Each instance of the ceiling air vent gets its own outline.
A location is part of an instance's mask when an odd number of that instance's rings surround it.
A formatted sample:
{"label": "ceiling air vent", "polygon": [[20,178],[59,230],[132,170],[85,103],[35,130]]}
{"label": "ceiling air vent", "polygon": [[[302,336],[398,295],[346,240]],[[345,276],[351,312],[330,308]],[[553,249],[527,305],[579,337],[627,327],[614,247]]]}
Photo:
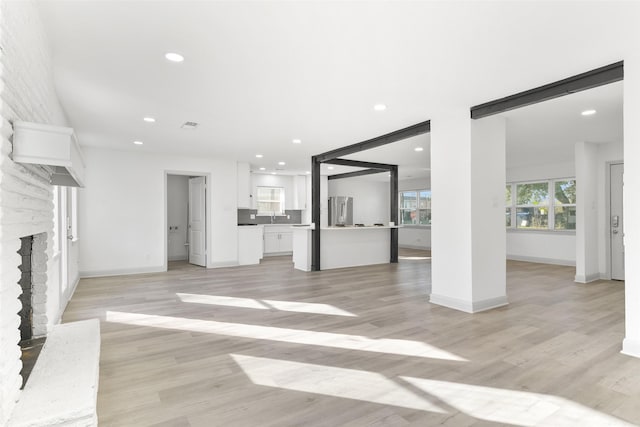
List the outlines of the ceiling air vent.
{"label": "ceiling air vent", "polygon": [[190,121],[188,121],[181,125],[182,130],[183,129],[186,129],[191,130],[196,129],[199,125],[199,123]]}

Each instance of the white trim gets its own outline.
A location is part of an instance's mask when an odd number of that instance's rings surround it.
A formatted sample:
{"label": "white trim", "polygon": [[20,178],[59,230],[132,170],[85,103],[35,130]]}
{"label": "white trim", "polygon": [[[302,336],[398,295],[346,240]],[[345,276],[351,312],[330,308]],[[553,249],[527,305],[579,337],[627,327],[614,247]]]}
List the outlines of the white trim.
{"label": "white trim", "polygon": [[134,268],[116,269],[104,270],[84,271],[80,271],[80,278],[85,278],[106,277],[110,276],[131,275],[152,273],[167,272],[166,268],[163,266],[155,266],[157,267]]}
{"label": "white trim", "polygon": [[630,356],[640,358],[640,340],[636,339],[632,339],[627,337],[623,341],[623,347],[621,353]]}
{"label": "white trim", "polygon": [[507,227],[507,233],[522,234],[534,234],[557,235],[576,235],[576,230],[564,230],[557,229],[559,230],[551,229],[532,229]]}
{"label": "white trim", "polygon": [[63,306],[60,311],[58,318],[55,324],[59,324],[62,323],[62,318],[66,309],[74,294],[76,290],[81,278],[79,274],[71,287],[70,285],[69,294],[69,298],[64,302]]}
{"label": "white trim", "polygon": [[291,251],[287,251],[283,252],[276,252],[264,253],[263,255],[264,257],[279,256],[284,256],[291,255],[294,253]]}
{"label": "white trim", "polygon": [[430,303],[454,309],[472,314],[504,306],[508,304],[508,301],[506,295],[504,296],[493,298],[477,301],[470,301],[439,295],[432,293],[430,296]]}
{"label": "white trim", "polygon": [[177,256],[170,256],[168,257],[168,261],[184,261],[188,260],[188,257],[186,257],[183,255],[179,255]]}
{"label": "white trim", "polygon": [[575,260],[566,260],[549,258],[537,257],[524,256],[516,255],[511,255],[507,254],[507,260],[519,261],[536,263],[547,264],[559,265],[566,266],[575,266]]}
{"label": "white trim", "polygon": [[590,283],[601,279],[601,274],[599,273],[593,273],[595,274],[583,275],[577,275],[574,277],[574,281],[578,283]]}
{"label": "white trim", "polygon": [[231,267],[235,267],[239,266],[239,264],[237,260],[233,260],[235,261],[227,261],[211,263],[212,264],[206,267],[208,268],[220,268]]}

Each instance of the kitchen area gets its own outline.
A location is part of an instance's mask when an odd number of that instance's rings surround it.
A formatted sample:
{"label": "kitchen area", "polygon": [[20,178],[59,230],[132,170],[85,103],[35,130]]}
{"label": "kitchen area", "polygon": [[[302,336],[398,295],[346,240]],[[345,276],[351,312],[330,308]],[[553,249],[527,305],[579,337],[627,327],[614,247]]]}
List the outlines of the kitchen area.
{"label": "kitchen area", "polygon": [[[311,232],[316,225],[311,223],[311,176],[252,172],[249,163],[238,163],[238,265],[259,264],[262,258],[272,256],[291,256],[295,268],[304,271],[311,271]],[[389,228],[398,226],[389,222],[389,178],[375,180],[360,178],[344,180],[329,180],[326,174],[321,179],[320,227],[324,232],[322,269],[385,263],[389,262]]]}

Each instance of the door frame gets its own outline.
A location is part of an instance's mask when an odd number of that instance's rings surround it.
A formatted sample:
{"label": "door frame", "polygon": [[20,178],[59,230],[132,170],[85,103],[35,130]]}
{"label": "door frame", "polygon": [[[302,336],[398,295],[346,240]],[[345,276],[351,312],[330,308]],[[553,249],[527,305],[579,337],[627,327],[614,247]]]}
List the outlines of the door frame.
{"label": "door frame", "polygon": [[605,216],[604,220],[605,234],[605,249],[606,271],[606,277],[602,277],[603,279],[612,280],[611,249],[611,229],[610,225],[611,211],[611,165],[624,164],[624,160],[617,160],[615,161],[609,161],[605,162],[605,195],[604,193],[605,201]]}
{"label": "door frame", "polygon": [[167,192],[168,180],[168,175],[177,175],[191,177],[205,177],[206,188],[205,191],[205,237],[206,259],[206,263],[205,268],[212,268],[211,257],[210,230],[212,230],[211,217],[211,174],[209,173],[198,171],[172,170],[164,170],[163,195],[164,200],[163,225],[162,231],[163,241],[163,270],[168,272],[168,220],[167,216],[168,212],[168,196]]}

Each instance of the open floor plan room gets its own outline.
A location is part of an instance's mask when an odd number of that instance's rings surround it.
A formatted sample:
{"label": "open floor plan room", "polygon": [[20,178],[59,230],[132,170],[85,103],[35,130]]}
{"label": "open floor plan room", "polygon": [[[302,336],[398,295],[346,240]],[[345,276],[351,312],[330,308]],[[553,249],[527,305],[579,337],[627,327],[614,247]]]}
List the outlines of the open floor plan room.
{"label": "open floor plan room", "polygon": [[100,425],[243,426],[494,425],[631,425],[640,423],[640,360],[619,354],[623,333],[624,282],[602,281],[587,285],[573,283],[573,268],[511,261],[506,272],[510,305],[488,312],[472,315],[429,304],[430,252],[403,249],[398,263],[307,273],[295,270],[289,257],[269,257],[257,266],[210,270],[177,263],[168,273],[82,279],[64,317],[65,322],[97,317],[101,320],[102,343],[98,413]]}

